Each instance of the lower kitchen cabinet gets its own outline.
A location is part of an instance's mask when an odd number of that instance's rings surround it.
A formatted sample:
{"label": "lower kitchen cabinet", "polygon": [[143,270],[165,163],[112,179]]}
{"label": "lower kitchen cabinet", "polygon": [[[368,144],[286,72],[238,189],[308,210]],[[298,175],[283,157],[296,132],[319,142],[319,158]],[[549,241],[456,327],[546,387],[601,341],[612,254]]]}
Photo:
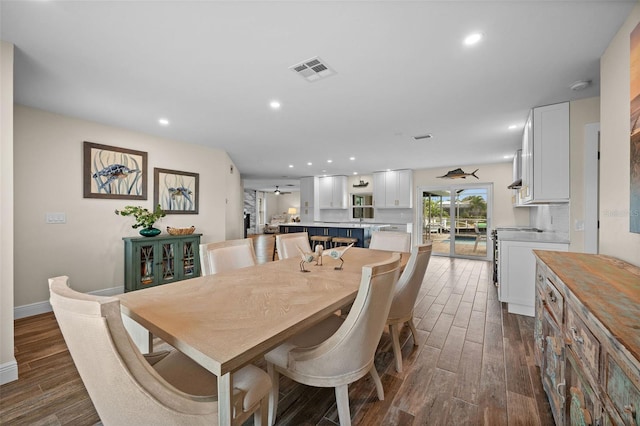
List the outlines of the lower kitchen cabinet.
{"label": "lower kitchen cabinet", "polygon": [[196,277],[200,275],[199,247],[201,234],[191,234],[178,236],[164,235],[153,237],[129,237],[123,238],[125,246],[124,262],[125,270],[125,292],[183,280]]}
{"label": "lower kitchen cabinet", "polygon": [[557,425],[640,425],[640,308],[640,268],[611,257],[579,253],[562,253],[536,250],[536,314],[534,326],[534,357],[540,368],[541,379]]}
{"label": "lower kitchen cabinet", "polygon": [[534,316],[535,290],[535,273],[536,263],[533,253],[533,249],[545,250],[568,251],[568,244],[562,243],[523,241],[499,240],[499,263],[498,267],[499,295],[499,301],[508,303],[508,312],[523,315]]}
{"label": "lower kitchen cabinet", "polygon": [[371,230],[367,227],[362,228],[356,227],[315,226],[280,225],[280,233],[308,232],[309,237],[319,235],[323,236],[356,238],[358,240],[353,246],[367,248],[371,237]]}

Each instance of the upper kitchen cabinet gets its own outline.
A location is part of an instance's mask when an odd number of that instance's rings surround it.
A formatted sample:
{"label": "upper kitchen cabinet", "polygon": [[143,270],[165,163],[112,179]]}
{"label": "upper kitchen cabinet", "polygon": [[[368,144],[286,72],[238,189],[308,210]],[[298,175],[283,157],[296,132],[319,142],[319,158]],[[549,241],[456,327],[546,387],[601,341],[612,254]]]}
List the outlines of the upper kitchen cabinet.
{"label": "upper kitchen cabinet", "polygon": [[347,176],[327,176],[327,177],[318,177],[318,191],[319,209],[347,209],[347,199],[348,195],[347,190]]}
{"label": "upper kitchen cabinet", "polygon": [[377,172],[373,174],[374,207],[378,208],[412,208],[413,190],[412,170],[394,170],[396,171]]}
{"label": "upper kitchen cabinet", "polygon": [[319,205],[318,199],[317,182],[318,178],[314,177],[304,177],[300,179],[300,218],[302,222],[313,222],[316,218],[316,210]]}
{"label": "upper kitchen cabinet", "polygon": [[522,159],[522,186],[520,190],[521,199],[524,204],[551,203],[565,203],[569,201],[569,148],[570,144],[569,127],[569,102],[534,108],[530,113],[523,134]]}

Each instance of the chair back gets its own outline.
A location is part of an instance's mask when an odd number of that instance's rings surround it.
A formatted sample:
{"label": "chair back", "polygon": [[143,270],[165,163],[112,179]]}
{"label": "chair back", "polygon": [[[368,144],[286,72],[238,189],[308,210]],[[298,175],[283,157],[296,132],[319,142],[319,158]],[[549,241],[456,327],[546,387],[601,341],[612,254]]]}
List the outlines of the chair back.
{"label": "chair back", "polygon": [[200,256],[202,275],[204,276],[219,273],[225,271],[256,265],[257,261],[252,238],[231,240],[213,243],[200,244]]}
{"label": "chair back", "polygon": [[279,259],[287,259],[293,257],[299,257],[300,255],[298,248],[304,252],[312,252],[309,241],[309,237],[307,232],[301,232],[297,233],[280,234],[276,235],[276,247]]}
{"label": "chair back", "polygon": [[100,418],[104,425],[146,424],[217,424],[217,400],[213,397],[197,397],[181,392],[163,379],[144,358],[131,341],[122,322],[119,299],[112,297],[93,296],[76,292],[68,287],[68,276],[49,278],[50,302],[72,358]]}
{"label": "chair back", "polygon": [[397,283],[389,314],[389,320],[398,319],[403,319],[411,316],[413,311],[416,300],[429,263],[432,251],[432,242],[426,244],[415,246],[412,248],[410,257],[404,270]]}
{"label": "chair back", "polygon": [[335,386],[344,383],[349,383],[369,371],[373,364],[376,349],[381,337],[390,306],[394,288],[399,276],[400,266],[400,254],[394,252],[388,260],[363,267],[361,281],[356,298],[346,319],[334,334],[319,345],[309,348],[294,348],[289,353],[289,368],[316,377],[326,377],[328,385]]}
{"label": "chair back", "polygon": [[372,234],[369,246],[370,249],[384,250],[398,252],[409,252],[411,248],[411,234],[406,232],[380,231],[374,231]]}

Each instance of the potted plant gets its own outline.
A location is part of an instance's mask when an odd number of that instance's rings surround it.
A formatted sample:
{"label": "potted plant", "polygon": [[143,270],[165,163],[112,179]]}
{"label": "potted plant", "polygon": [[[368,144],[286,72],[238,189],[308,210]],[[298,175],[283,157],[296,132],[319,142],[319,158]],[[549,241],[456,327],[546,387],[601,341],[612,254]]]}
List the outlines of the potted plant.
{"label": "potted plant", "polygon": [[142,227],[139,233],[144,236],[155,236],[160,234],[161,230],[153,227],[154,223],[161,218],[166,216],[166,214],[162,209],[160,205],[158,204],[153,212],[151,212],[147,209],[139,206],[126,206],[121,210],[115,210],[115,215],[128,216],[132,216],[135,218],[135,222],[132,226],[134,229]]}

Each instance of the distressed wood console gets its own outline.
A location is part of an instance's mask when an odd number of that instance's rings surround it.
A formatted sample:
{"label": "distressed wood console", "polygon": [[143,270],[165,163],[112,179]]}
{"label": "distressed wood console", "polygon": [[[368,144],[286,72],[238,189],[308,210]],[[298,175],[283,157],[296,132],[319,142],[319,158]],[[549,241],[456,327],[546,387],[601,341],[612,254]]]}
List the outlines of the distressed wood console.
{"label": "distressed wood console", "polygon": [[533,250],[536,257],[536,313],[534,334],[536,363],[540,368],[543,386],[548,397],[556,425],[640,425],[640,268],[612,257],[579,253]]}

